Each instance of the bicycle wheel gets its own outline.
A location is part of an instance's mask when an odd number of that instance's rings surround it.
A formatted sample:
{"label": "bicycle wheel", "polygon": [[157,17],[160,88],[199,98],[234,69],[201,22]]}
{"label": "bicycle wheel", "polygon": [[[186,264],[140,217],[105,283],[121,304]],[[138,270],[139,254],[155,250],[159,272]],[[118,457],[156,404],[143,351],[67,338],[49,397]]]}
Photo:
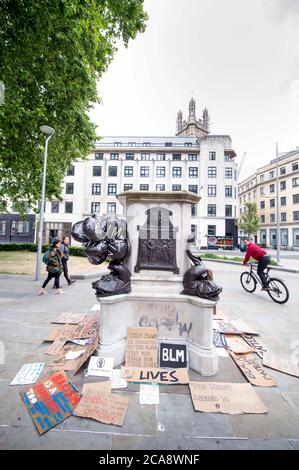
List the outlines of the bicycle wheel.
{"label": "bicycle wheel", "polygon": [[240,281],[242,286],[247,292],[252,293],[256,290],[256,281],[253,277],[249,272],[243,272],[240,277]]}
{"label": "bicycle wheel", "polygon": [[289,292],[287,287],[280,279],[274,278],[270,278],[269,282],[268,284],[271,290],[268,291],[268,294],[273,301],[280,304],[285,304],[289,299]]}

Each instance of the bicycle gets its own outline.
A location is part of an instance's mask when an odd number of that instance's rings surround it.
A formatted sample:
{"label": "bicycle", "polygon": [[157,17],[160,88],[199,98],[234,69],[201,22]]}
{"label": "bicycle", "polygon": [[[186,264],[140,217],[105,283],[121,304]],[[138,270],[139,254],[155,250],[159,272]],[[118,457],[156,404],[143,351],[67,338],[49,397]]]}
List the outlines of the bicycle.
{"label": "bicycle", "polygon": [[[267,280],[267,285],[271,289],[267,291],[270,298],[275,302],[281,304],[285,304],[289,299],[289,292],[287,287],[281,279],[275,278],[270,277],[269,272],[272,269],[268,266],[264,272],[266,276]],[[256,289],[258,283],[263,287],[262,283],[257,273],[257,266],[252,263],[250,266],[250,272],[246,271],[242,273],[240,277],[240,281],[242,286],[246,291],[250,293],[254,293]]]}

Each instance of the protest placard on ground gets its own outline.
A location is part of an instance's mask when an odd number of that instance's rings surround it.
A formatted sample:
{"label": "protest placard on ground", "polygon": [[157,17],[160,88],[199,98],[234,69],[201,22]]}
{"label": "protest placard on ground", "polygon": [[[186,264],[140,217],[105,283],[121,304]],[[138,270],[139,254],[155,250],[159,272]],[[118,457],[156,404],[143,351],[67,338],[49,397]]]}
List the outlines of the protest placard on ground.
{"label": "protest placard on ground", "polygon": [[73,324],[75,325],[82,321],[85,315],[81,313],[63,312],[55,319],[50,323],[65,324]]}
{"label": "protest placard on ground", "polygon": [[128,328],[127,333],[126,351],[125,362],[126,367],[157,367],[157,350],[158,346],[157,335],[157,328],[145,327],[138,328]]}
{"label": "protest placard on ground", "polygon": [[254,335],[249,334],[245,334],[241,336],[255,351],[261,358],[263,357],[263,353],[267,351],[266,349]]}
{"label": "protest placard on ground", "polygon": [[96,334],[98,334],[99,326],[99,314],[89,314],[85,315],[82,321],[77,325],[76,326],[73,332],[72,339],[81,339],[88,338],[95,335]]}
{"label": "protest placard on ground", "polygon": [[246,353],[255,352],[255,351],[248,343],[243,340],[242,336],[238,335],[227,335],[226,340],[229,350],[237,354],[244,354]]}
{"label": "protest placard on ground", "polygon": [[238,319],[236,320],[231,320],[227,321],[221,320],[214,320],[214,328],[215,330],[225,334],[242,334],[246,333],[258,335],[258,333],[242,319]]}
{"label": "protest placard on ground", "polygon": [[187,369],[174,369],[170,370],[154,368],[144,368],[122,367],[122,376],[129,382],[152,383],[159,383],[167,385],[176,384],[189,384],[189,379]]}
{"label": "protest placard on ground", "polygon": [[82,399],[74,411],[73,415],[77,416],[91,418],[106,424],[111,424],[119,426],[123,425],[127,411],[129,398],[128,397],[124,397],[117,394],[102,394],[89,392],[87,395],[83,395]]}
{"label": "protest placard on ground", "polygon": [[257,357],[250,353],[248,354],[235,354],[231,352],[231,356],[242,372],[250,383],[257,386],[270,387],[277,386],[276,382],[271,375],[266,372],[262,365],[258,362]]}
{"label": "protest placard on ground", "polygon": [[215,347],[218,348],[225,348],[226,350],[227,346],[228,348],[226,339],[224,335],[218,331],[213,330],[213,342]]}
{"label": "protest placard on ground", "polygon": [[114,358],[110,357],[92,356],[91,355],[89,362],[86,376],[96,376],[111,377],[114,363]]}
{"label": "protest placard on ground", "polygon": [[140,404],[155,405],[159,404],[159,384],[155,383],[147,383],[143,384],[140,384],[139,402]]}
{"label": "protest placard on ground", "polygon": [[298,361],[295,353],[289,357],[280,357],[268,351],[263,353],[263,365],[278,371],[297,377],[299,377],[299,372]]}
{"label": "protest placard on ground", "polygon": [[127,381],[122,377],[122,373],[121,369],[113,369],[111,377],[111,387],[112,389],[127,388]]}
{"label": "protest placard on ground", "polygon": [[174,369],[181,368],[188,368],[188,350],[186,341],[182,342],[181,341],[165,340],[161,340],[159,343],[159,368],[170,368]]}
{"label": "protest placard on ground", "polygon": [[94,394],[98,393],[102,393],[107,394],[111,393],[111,381],[109,380],[105,380],[107,381],[97,382],[85,383],[83,384],[83,388],[82,392],[84,396],[90,393],[94,393]]}
{"label": "protest placard on ground", "polygon": [[191,393],[193,404],[196,411],[207,412],[231,414],[242,414],[247,413],[258,414],[267,412],[266,408],[250,384],[207,382],[190,382],[189,385]]}
{"label": "protest placard on ground", "polygon": [[87,360],[88,360],[89,357],[92,356],[98,347],[99,341],[99,337],[97,332],[92,338],[91,336],[91,343],[88,347],[83,355],[78,358],[79,362],[74,372],[74,374],[76,374]]}
{"label": "protest placard on ground", "polygon": [[40,375],[44,367],[45,363],[43,362],[41,363],[34,363],[24,364],[19,371],[10,384],[11,385],[25,385],[35,383],[38,378]]}
{"label": "protest placard on ground", "polygon": [[61,372],[56,372],[45,378],[33,385],[27,390],[21,393],[22,398],[35,426],[41,435],[58,424],[71,415],[74,409],[79,403],[81,396],[79,392],[73,384],[69,380],[66,375]]}
{"label": "protest placard on ground", "polygon": [[72,336],[71,332],[75,331],[76,325],[69,325],[67,324],[62,327],[58,328],[53,328],[47,337],[44,341],[46,342],[50,341],[49,342],[55,341],[55,339],[64,335],[64,336],[68,336],[70,339]]}

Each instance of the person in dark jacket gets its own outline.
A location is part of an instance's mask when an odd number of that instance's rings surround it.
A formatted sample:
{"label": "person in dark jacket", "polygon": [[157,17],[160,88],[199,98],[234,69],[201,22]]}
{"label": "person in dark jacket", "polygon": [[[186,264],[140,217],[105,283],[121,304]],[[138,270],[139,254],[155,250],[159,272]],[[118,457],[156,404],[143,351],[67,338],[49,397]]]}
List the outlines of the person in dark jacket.
{"label": "person in dark jacket", "polygon": [[46,271],[47,269],[48,275],[41,288],[38,295],[42,295],[47,293],[45,288],[51,279],[55,277],[54,285],[57,290],[57,294],[64,294],[60,286],[60,277],[63,270],[62,260],[62,256],[60,250],[61,240],[54,240],[51,247],[49,251],[49,256]]}
{"label": "person in dark jacket", "polygon": [[242,240],[247,249],[245,257],[243,261],[243,265],[246,265],[251,257],[258,262],[257,272],[261,280],[263,286],[262,290],[266,291],[270,290],[267,284],[267,280],[264,271],[267,267],[270,262],[270,259],[266,251],[265,251],[257,245],[253,243],[249,237],[248,239]]}
{"label": "person in dark jacket", "polygon": [[66,235],[63,239],[63,240],[60,247],[60,251],[62,255],[62,264],[64,275],[65,278],[68,284],[69,285],[70,285],[76,282],[75,280],[71,280],[68,273],[68,269],[69,251],[69,247],[68,249],[69,243],[69,237],[67,236]]}

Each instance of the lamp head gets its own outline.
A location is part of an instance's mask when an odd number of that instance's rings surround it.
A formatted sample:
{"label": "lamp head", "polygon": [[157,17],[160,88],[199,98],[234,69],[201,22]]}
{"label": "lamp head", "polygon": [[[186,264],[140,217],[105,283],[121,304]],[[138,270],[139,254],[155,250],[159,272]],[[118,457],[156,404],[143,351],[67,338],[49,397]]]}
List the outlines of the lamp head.
{"label": "lamp head", "polygon": [[45,134],[50,136],[54,134],[55,132],[55,130],[53,128],[46,125],[42,125],[41,127],[40,125],[40,130]]}

